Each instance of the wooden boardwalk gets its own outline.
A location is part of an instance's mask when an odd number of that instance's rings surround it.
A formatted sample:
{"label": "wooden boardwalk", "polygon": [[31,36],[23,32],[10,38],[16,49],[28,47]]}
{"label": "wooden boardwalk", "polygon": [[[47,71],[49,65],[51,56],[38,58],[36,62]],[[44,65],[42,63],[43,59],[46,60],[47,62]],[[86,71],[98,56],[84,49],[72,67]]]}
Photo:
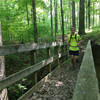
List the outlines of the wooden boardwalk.
{"label": "wooden boardwalk", "polygon": [[73,93],[74,89],[77,79],[77,75],[79,71],[79,66],[76,67],[76,69],[72,69],[70,65],[71,64],[66,64],[64,65],[60,68],[56,69],[48,78],[41,87],[36,91],[32,93],[32,95],[27,99],[30,100],[72,100]]}

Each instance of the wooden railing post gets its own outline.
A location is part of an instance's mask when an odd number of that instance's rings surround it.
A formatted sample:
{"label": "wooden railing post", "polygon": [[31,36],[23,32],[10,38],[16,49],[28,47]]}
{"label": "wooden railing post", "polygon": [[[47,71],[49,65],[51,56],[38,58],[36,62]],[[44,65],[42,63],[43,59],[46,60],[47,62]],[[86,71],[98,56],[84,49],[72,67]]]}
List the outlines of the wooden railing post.
{"label": "wooden railing post", "polygon": [[[36,56],[37,58],[37,53],[38,52],[34,51],[34,64],[37,62],[36,59],[37,61]],[[35,72],[35,85],[38,81],[38,72]]]}
{"label": "wooden railing post", "polygon": [[[36,64],[36,55],[37,57],[36,52],[35,50],[33,51],[31,51],[31,63],[32,65]],[[37,77],[37,72],[34,73],[34,77],[35,85],[38,81],[38,77],[37,79],[38,75]]]}
{"label": "wooden railing post", "polygon": [[[58,56],[58,46],[57,46],[55,47],[54,48],[54,54]],[[56,62],[55,60],[55,65],[58,66],[59,58],[59,56]]]}
{"label": "wooden railing post", "polygon": [[[50,54],[51,56],[50,52],[50,48],[47,48],[47,58],[50,58]],[[49,66],[49,72],[51,72],[51,63]]]}
{"label": "wooden railing post", "polygon": [[[5,67],[4,60],[4,56],[0,56],[0,80],[4,78],[5,76]],[[7,89],[3,89],[2,92],[0,89],[0,100],[8,100],[7,91]],[[2,42],[2,38],[1,25],[1,21],[0,23],[0,46],[4,45],[3,44]]]}
{"label": "wooden railing post", "polygon": [[[64,45],[62,45],[61,48],[61,55],[65,52],[64,49]],[[61,58],[61,63],[63,63],[64,59],[64,57]]]}
{"label": "wooden railing post", "polygon": [[67,44],[67,42],[65,46],[64,45],[65,51],[65,53],[67,53],[66,57],[65,55],[65,60],[67,60],[68,56]]}

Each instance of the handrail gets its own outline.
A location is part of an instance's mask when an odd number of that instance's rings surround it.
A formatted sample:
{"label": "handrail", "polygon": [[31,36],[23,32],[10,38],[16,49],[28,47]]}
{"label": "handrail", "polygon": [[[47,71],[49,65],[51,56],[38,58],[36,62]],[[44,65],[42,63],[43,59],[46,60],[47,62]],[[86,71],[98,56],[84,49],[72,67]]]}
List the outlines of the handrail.
{"label": "handrail", "polygon": [[59,53],[59,54],[53,57],[48,58],[50,59],[44,60],[43,61],[32,66],[18,72],[11,75],[0,81],[0,90],[9,86],[17,81],[18,81],[23,78],[39,70],[44,67],[53,62],[59,58],[63,57],[63,56],[67,55],[67,53],[63,54]]}
{"label": "handrail", "polygon": [[36,43],[24,44],[15,45],[11,45],[5,46],[7,45],[0,47],[0,56],[3,56],[11,54],[23,52],[35,50],[43,49],[52,47],[61,46],[65,45],[67,43],[63,44],[63,42],[53,42],[51,43],[37,44]]}
{"label": "handrail", "polygon": [[96,75],[94,64],[92,52],[90,39],[87,45],[86,51],[84,55],[80,70],[78,75],[78,79],[76,85],[73,97],[73,100],[98,100],[98,91],[99,93],[98,88],[98,84],[97,80]]}
{"label": "handrail", "polygon": [[35,85],[24,94],[16,100],[28,100],[28,98],[33,94],[31,93],[36,92],[40,87],[41,89],[41,85],[42,87],[45,82],[45,79],[50,76],[53,74],[51,73],[53,73],[58,69],[60,68],[60,66],[62,66],[68,63],[65,61],[60,65],[58,65],[59,67],[55,68],[57,69],[55,69],[46,76]]}

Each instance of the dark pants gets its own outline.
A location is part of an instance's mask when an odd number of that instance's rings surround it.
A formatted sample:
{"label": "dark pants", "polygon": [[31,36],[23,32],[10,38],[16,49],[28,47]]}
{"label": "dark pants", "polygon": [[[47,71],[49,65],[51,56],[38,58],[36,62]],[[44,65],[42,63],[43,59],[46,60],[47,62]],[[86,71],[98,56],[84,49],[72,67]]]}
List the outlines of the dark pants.
{"label": "dark pants", "polygon": [[69,50],[69,53],[70,55],[79,56],[79,50],[77,51],[73,51]]}

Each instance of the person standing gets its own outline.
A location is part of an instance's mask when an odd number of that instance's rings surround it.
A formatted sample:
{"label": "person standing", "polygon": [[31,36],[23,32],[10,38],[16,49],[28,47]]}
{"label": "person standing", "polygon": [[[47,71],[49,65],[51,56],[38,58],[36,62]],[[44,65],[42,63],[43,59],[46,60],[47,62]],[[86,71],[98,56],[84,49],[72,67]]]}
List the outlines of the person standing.
{"label": "person standing", "polygon": [[68,35],[67,42],[68,47],[69,45],[69,54],[71,58],[72,67],[75,68],[75,64],[77,59],[78,59],[79,54],[79,50],[80,42],[81,38],[79,34],[75,32],[75,28],[73,26],[71,29],[71,33],[72,34]]}

